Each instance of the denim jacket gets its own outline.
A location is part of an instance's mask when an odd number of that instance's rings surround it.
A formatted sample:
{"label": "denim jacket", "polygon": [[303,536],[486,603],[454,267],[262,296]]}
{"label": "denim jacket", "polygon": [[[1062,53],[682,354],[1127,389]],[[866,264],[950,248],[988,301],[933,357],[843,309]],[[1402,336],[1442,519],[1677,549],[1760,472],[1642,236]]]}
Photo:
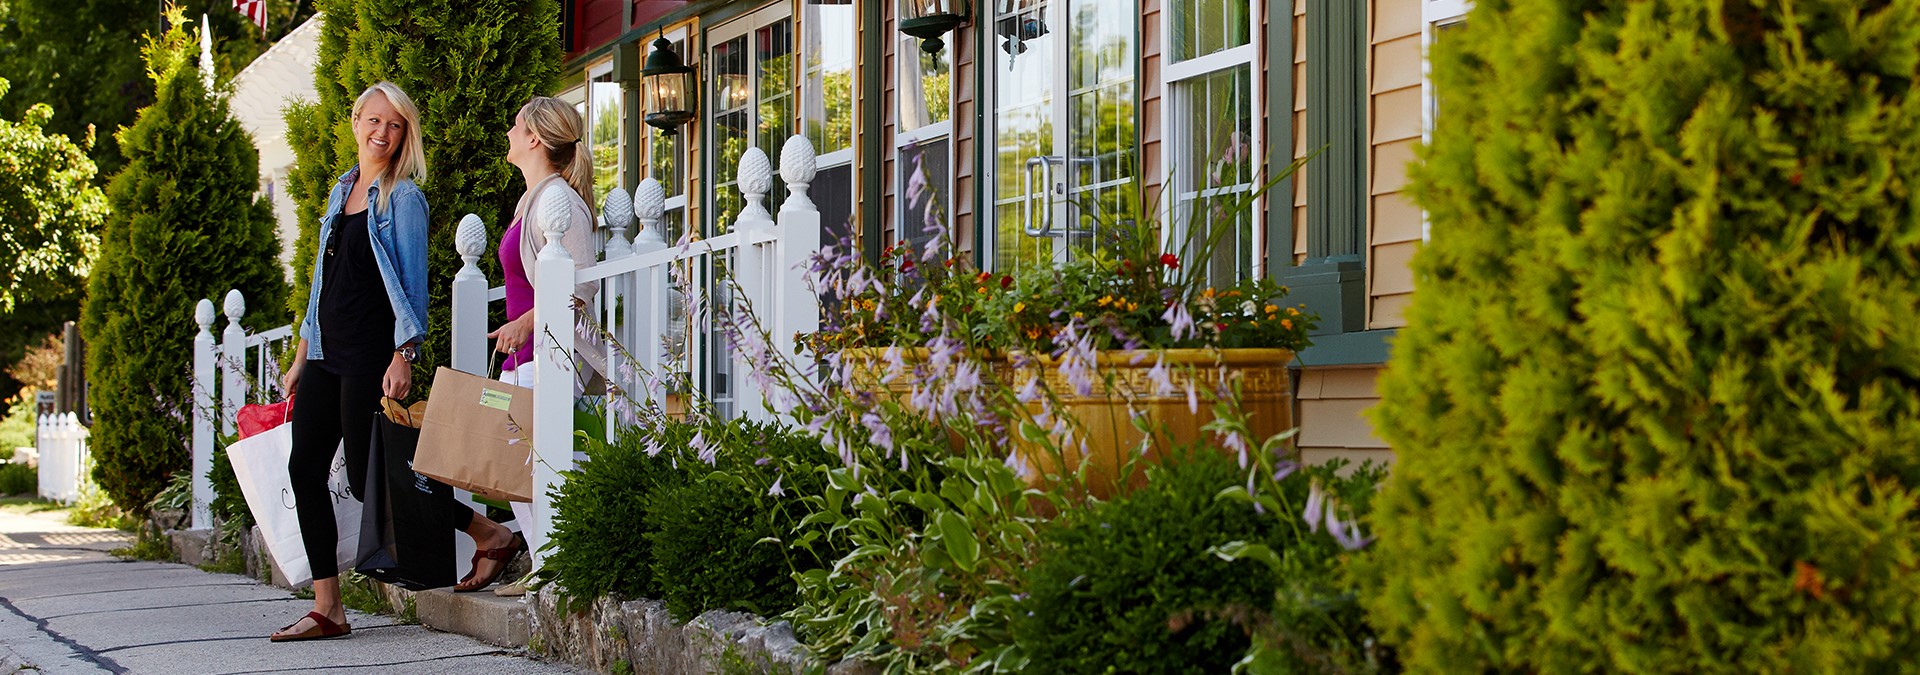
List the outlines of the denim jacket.
{"label": "denim jacket", "polygon": [[[421,341],[425,337],[428,306],[428,205],[423,193],[411,180],[401,179],[396,186],[388,209],[383,213],[377,207],[381,186],[377,179],[368,188],[367,200],[374,257],[394,313],[394,344],[396,348]],[[318,307],[323,286],[324,255],[316,254],[307,308],[299,333],[308,343],[308,360],[322,360],[324,354],[318,318]],[[343,211],[360,169],[357,165],[338,179],[328,198],[325,214],[320,219],[318,248],[323,248],[331,233],[334,220]]]}

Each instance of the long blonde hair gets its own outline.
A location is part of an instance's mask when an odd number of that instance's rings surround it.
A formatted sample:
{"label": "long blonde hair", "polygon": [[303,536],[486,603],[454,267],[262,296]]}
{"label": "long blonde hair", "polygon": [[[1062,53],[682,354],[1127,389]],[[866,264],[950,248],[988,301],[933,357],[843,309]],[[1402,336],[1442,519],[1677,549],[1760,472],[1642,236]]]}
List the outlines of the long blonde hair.
{"label": "long blonde hair", "polygon": [[555,97],[533,97],[518,111],[522,121],[528,129],[544,146],[548,163],[593,211],[595,204],[593,193],[593,169],[590,149],[585,147],[584,124],[580,116],[573,106]]}
{"label": "long blonde hair", "polygon": [[401,144],[393,150],[393,156],[382,173],[376,177],[383,187],[378,199],[377,207],[383,212],[389,207],[395,184],[402,178],[418,181],[426,174],[427,168],[420,129],[418,109],[409,96],[393,82],[382,81],[368,87],[356,100],[352,108],[353,118],[357,121],[365,104],[377,93],[384,96],[388,102],[407,123]]}

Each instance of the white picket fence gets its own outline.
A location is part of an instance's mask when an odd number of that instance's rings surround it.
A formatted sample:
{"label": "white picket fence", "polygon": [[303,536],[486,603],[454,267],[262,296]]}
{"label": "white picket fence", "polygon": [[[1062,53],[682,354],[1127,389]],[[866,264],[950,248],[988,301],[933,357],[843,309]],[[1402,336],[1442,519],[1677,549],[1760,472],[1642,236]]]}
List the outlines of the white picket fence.
{"label": "white picket fence", "polygon": [[204,529],[212,527],[210,506],[215,497],[209,474],[213,466],[216,423],[222,436],[235,434],[235,420],[239,408],[248,402],[253,387],[279,392],[278,359],[294,336],[293,326],[288,325],[251,335],[239,324],[247,311],[244,298],[239,290],[228,290],[222,306],[229,321],[217,343],[211,330],[215,315],[213,303],[205,298],[197,302],[193,316],[198,328],[193,343],[191,434],[192,505],[190,528]]}
{"label": "white picket fence", "polygon": [[[572,354],[584,333],[591,337],[603,330],[619,348],[609,350],[608,384],[644,406],[664,405],[670,384],[664,375],[682,365],[690,370],[687,381],[701,397],[717,403],[722,414],[767,418],[775,412],[757,390],[743,387],[748,378],[727,357],[724,342],[712,329],[712,317],[739,299],[751,304],[779,354],[791,354],[795,334],[817,330],[821,311],[804,278],[808,260],[820,249],[820,214],[806,192],[816,172],[816,154],[806,138],[795,135],[782,147],[780,173],[790,192],[777,217],[763,205],[773,186],[773,168],[764,152],[750,147],[741,158],[736,180],[746,203],[725,234],[669,246],[660,235],[665,191],[652,178],[641,181],[630,201],[621,190],[608,195],[600,218],[609,233],[603,261],[578,269],[560,240],[570,225],[564,194],[542,199],[542,214],[526,214],[547,239],[534,264],[535,370],[533,443],[536,492],[531,526],[526,528],[530,548],[538,552],[551,532],[553,511],[549,495],[563,484],[563,473],[577,466],[573,445],[574,376]],[[461,223],[455,242],[465,264],[453,282],[453,367],[475,373],[488,369],[487,304],[502,297],[475,264],[488,248],[484,227],[477,216],[468,215]],[[689,363],[669,364],[663,352],[673,312],[686,306],[706,308],[688,321]],[[598,325],[590,331],[578,329],[570,299],[575,285],[592,282],[601,286],[588,310]],[[636,217],[642,226],[630,245],[623,234]],[[609,405],[607,429],[615,434],[620,416]],[[718,266],[732,274],[731,285],[713,279]],[[633,356],[633,368],[621,367],[622,352]],[[689,271],[674,283],[670,267]],[[676,307],[675,292],[693,301]]]}
{"label": "white picket fence", "polygon": [[88,443],[89,429],[72,413],[39,416],[36,426],[36,447],[38,455],[38,493],[41,498],[69,502],[77,500],[84,487],[91,484],[91,461]]}

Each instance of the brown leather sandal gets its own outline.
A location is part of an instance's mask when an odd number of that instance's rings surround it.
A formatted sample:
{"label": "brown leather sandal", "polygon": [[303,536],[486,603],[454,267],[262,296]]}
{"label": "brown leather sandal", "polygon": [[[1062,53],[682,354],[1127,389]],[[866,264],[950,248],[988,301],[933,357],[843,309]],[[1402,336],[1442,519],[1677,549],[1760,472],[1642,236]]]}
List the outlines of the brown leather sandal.
{"label": "brown leather sandal", "polygon": [[281,632],[270,636],[270,642],[290,642],[314,640],[344,638],[351,634],[350,625],[344,623],[336,624],[326,616],[317,612],[309,612],[304,618],[310,618],[316,623],[314,627],[299,633],[287,635],[280,634],[298,624],[298,621],[282,628]]}
{"label": "brown leather sandal", "polygon": [[[516,548],[510,546],[494,549],[477,549],[473,555],[470,572],[453,588],[454,592],[465,593],[478,592],[490,586],[500,579],[506,570],[508,563],[517,552]],[[476,586],[466,587],[467,583],[474,579],[478,571],[478,566],[482,560],[493,560],[499,563],[490,575],[481,583]]]}

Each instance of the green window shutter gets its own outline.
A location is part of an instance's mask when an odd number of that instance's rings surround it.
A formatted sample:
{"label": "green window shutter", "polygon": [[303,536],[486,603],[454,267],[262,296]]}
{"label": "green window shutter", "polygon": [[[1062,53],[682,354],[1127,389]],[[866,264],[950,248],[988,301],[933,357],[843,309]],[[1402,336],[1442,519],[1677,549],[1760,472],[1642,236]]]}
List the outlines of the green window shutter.
{"label": "green window shutter", "polygon": [[[1302,0],[1306,2],[1306,148],[1320,153],[1304,167],[1307,185],[1306,234],[1308,253],[1302,264],[1285,270],[1281,276],[1294,292],[1294,297],[1320,316],[1319,336],[1365,330],[1365,285],[1364,262],[1366,198],[1366,3],[1353,0]],[[1290,247],[1291,241],[1273,244]]]}

